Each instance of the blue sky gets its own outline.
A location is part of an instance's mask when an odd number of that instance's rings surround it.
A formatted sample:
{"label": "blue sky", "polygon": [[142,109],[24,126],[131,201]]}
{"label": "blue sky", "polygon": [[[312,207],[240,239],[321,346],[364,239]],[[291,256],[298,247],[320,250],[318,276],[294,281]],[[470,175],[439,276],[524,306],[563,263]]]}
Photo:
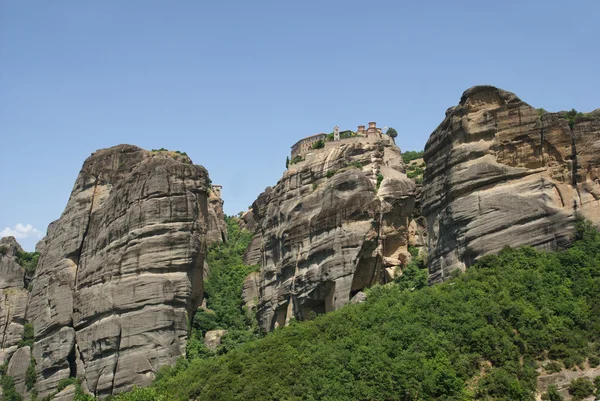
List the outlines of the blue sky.
{"label": "blue sky", "polygon": [[404,150],[422,149],[431,131],[440,123],[447,108],[457,103],[463,91],[476,84],[492,84],[513,92],[532,105],[552,111],[575,108],[586,112],[600,107],[600,56],[598,50],[600,1],[409,1],[212,1],[50,1],[0,0],[0,236],[16,232],[25,248],[31,250],[50,222],[60,217],[82,163],[94,150],[128,142],[148,149],[163,147],[187,152],[195,163],[206,166],[214,183],[222,184],[226,213],[233,214],[246,209],[266,186],[274,185],[283,173],[290,146],[301,137],[332,130],[335,124],[346,130],[371,121],[398,129],[397,143]]}

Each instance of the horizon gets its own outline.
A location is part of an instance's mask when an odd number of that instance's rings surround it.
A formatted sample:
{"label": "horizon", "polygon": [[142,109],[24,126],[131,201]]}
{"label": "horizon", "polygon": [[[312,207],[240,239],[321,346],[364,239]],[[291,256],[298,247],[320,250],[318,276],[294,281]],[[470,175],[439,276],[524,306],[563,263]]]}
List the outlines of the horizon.
{"label": "horizon", "polygon": [[377,1],[367,5],[357,1],[243,4],[177,4],[169,6],[153,1],[139,4],[109,1],[98,4],[82,4],[76,1],[0,3],[0,130],[3,134],[0,155],[4,186],[0,204],[0,236],[14,235],[23,248],[31,252],[49,224],[60,217],[84,160],[94,151],[127,142],[148,150],[162,148],[187,152],[194,163],[206,166],[213,183],[222,185],[225,213],[230,216],[245,210],[267,186],[274,186],[284,171],[290,148],[298,139],[324,132],[329,133],[337,124],[344,131],[376,120],[378,127],[393,127],[399,132],[396,141],[401,150],[422,150],[431,132],[442,122],[446,109],[457,104],[463,92],[474,85],[491,85],[512,92],[531,106],[555,112],[574,108],[584,113],[600,108],[597,98],[600,82],[596,77],[600,56],[592,50],[600,30],[594,19],[600,11],[600,3],[591,0],[576,2],[583,13],[566,13],[563,2],[511,1],[498,5],[487,5],[469,0],[458,6],[439,1],[426,5]]}

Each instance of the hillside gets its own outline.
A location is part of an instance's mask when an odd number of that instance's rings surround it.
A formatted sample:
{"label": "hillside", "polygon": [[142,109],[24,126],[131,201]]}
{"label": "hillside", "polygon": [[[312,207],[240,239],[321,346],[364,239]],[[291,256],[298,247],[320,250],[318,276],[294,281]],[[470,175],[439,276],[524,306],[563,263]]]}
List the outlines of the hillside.
{"label": "hillside", "polygon": [[417,289],[406,288],[401,277],[398,282],[371,288],[366,303],[349,305],[308,322],[296,322],[220,356],[194,359],[162,374],[152,387],[117,396],[117,400],[305,400],[468,400],[473,399],[534,400],[539,370],[545,375],[558,369],[579,369],[599,364],[600,351],[600,234],[588,223],[581,221],[577,225],[576,240],[568,250],[554,253],[541,252],[529,247],[502,250],[498,255],[487,256],[466,271],[441,284]]}

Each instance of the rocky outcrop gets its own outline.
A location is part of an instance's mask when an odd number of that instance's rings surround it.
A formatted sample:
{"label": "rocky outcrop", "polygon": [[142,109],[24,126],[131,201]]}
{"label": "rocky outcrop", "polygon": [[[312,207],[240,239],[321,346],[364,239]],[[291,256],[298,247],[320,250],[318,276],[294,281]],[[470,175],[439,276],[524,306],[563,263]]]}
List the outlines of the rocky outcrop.
{"label": "rocky outcrop", "polygon": [[554,249],[566,246],[572,238],[576,214],[600,224],[600,110],[583,115],[539,111],[524,102],[512,93],[490,86],[477,86],[466,91],[457,106],[448,109],[445,119],[432,134],[426,145],[424,158],[427,164],[425,172],[422,199],[422,214],[427,219],[430,281],[441,281],[448,277],[452,270],[463,269],[485,254],[496,252],[506,246],[529,245],[544,249]]}
{"label": "rocky outcrop", "polygon": [[71,401],[75,398],[76,392],[76,387],[74,384],[70,384],[62,390],[51,399],[54,401]]}
{"label": "rocky outcrop", "polygon": [[24,346],[26,347],[19,348],[11,357],[7,367],[7,375],[12,377],[14,381],[15,389],[19,394],[24,394],[26,390],[26,372],[31,362],[31,351],[29,346]]}
{"label": "rocky outcrop", "polygon": [[[568,391],[572,380],[583,378],[593,382],[595,378],[600,377],[600,367],[588,367],[583,369],[577,366],[576,366],[569,370],[565,369],[555,373],[548,373],[543,370],[537,379],[537,388],[536,401],[542,401],[541,395],[546,392],[550,386],[554,386],[558,391],[564,400],[570,400],[574,398]],[[593,400],[596,398],[592,396],[585,399]]]}
{"label": "rocky outcrop", "polygon": [[250,277],[245,284],[245,303],[249,305],[255,293],[253,287],[257,283],[258,295],[256,308],[259,324],[266,331],[286,324],[291,318],[308,319],[311,315],[333,310],[348,303],[353,296],[364,288],[386,280],[385,270],[402,266],[410,257],[407,248],[409,218],[413,212],[415,183],[406,177],[400,151],[389,137],[373,135],[368,138],[359,138],[328,144],[325,148],[306,155],[305,160],[290,166],[276,186],[265,191],[253,204],[253,218],[257,223],[257,233],[246,253],[245,263],[261,263],[259,277]]}
{"label": "rocky outcrop", "polygon": [[22,249],[14,237],[5,237],[0,239],[0,364],[8,362],[11,357],[18,347],[19,342],[23,337],[28,294],[27,290],[24,287],[24,270],[17,262],[18,254]]}
{"label": "rocky outcrop", "polygon": [[208,245],[225,242],[227,239],[227,226],[225,222],[225,215],[223,209],[224,202],[217,191],[209,191],[208,206],[208,230],[206,234],[206,240]]}
{"label": "rocky outcrop", "polygon": [[259,295],[260,277],[260,272],[251,272],[246,278],[243,284],[242,295],[242,300],[243,304],[249,311],[254,309],[257,304]]}
{"label": "rocky outcrop", "polygon": [[70,377],[81,378],[83,389],[101,397],[149,384],[160,366],[174,363],[176,358],[184,354],[189,320],[201,302],[203,291],[203,272],[209,211],[208,200],[208,173],[203,167],[192,164],[187,156],[170,152],[157,151],[149,152],[134,146],[122,145],[97,151],[85,161],[61,218],[50,225],[47,234],[38,248],[42,253],[33,282],[27,314],[35,329],[35,343],[33,347],[37,376],[36,390],[41,398],[55,391],[59,380]]}
{"label": "rocky outcrop", "polygon": [[216,350],[221,343],[222,338],[227,334],[228,330],[211,330],[207,331],[204,337],[204,344],[208,349],[212,351],[216,351]]}

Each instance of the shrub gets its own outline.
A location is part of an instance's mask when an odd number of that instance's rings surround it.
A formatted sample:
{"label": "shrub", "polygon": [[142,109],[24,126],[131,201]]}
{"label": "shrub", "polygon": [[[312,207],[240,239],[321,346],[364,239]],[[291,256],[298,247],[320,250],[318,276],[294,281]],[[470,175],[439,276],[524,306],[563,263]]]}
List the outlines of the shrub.
{"label": "shrub", "polygon": [[147,388],[141,388],[135,387],[131,392],[125,393],[120,394],[117,398],[121,401],[167,401],[170,399],[167,396],[159,394],[156,389],[151,387]]}
{"label": "shrub", "polygon": [[591,367],[597,367],[599,364],[600,366],[600,357],[596,356],[597,355],[593,355],[588,358],[588,362]]}
{"label": "shrub", "polygon": [[0,378],[0,385],[2,388],[2,401],[22,401],[21,395],[16,391],[14,383],[14,379],[10,376],[3,374]]}
{"label": "shrub", "polygon": [[424,154],[424,151],[404,151],[406,152],[402,152],[402,158],[405,164],[407,164],[414,160],[422,158]]}
{"label": "shrub", "polygon": [[544,365],[544,370],[549,373],[556,373],[561,371],[562,369],[562,365],[560,364],[561,363],[556,361],[552,361]]}
{"label": "shrub", "polygon": [[570,127],[572,130],[574,127],[574,125],[577,118],[583,116],[583,113],[581,113],[577,112],[574,108],[567,112],[565,116]]}
{"label": "shrub", "polygon": [[4,255],[3,256],[7,254],[8,248],[5,246],[1,246],[0,249],[0,255]]}
{"label": "shrub", "polygon": [[361,162],[356,160],[354,161],[353,161],[348,165],[355,168],[362,169],[362,167],[363,167]]}
{"label": "shrub", "polygon": [[557,387],[554,385],[550,385],[547,392],[542,395],[542,400],[547,401],[563,401],[564,399],[560,394],[558,391]]}
{"label": "shrub", "polygon": [[312,144],[312,149],[319,149],[324,148],[325,144],[324,140],[322,139],[320,139],[316,141]]}
{"label": "shrub", "polygon": [[378,190],[379,189],[382,182],[384,178],[385,177],[381,174],[378,174],[377,177],[376,189]]}
{"label": "shrub", "polygon": [[25,380],[26,388],[29,392],[34,386],[36,382],[36,373],[35,369],[36,363],[35,359],[32,355],[30,362],[30,363],[26,370],[25,376]]}
{"label": "shrub", "polygon": [[328,170],[326,173],[326,177],[329,178],[330,178],[334,175],[336,174],[337,170]]}
{"label": "shrub", "polygon": [[34,328],[32,324],[30,323],[25,323],[24,326],[24,330],[22,339],[18,342],[18,347],[20,348],[26,346],[32,346],[34,342],[35,338],[34,337]]}
{"label": "shrub", "polygon": [[410,166],[413,168],[409,168],[407,173],[407,177],[413,179],[423,175],[423,170],[420,168],[416,166]]}
{"label": "shrub", "polygon": [[593,394],[594,390],[594,385],[588,378],[581,377],[571,381],[568,391],[573,397],[573,399],[577,400],[581,400]]}
{"label": "shrub", "polygon": [[19,251],[17,254],[17,263],[24,268],[25,272],[29,275],[33,275],[37,266],[39,260],[40,254],[37,252],[33,252]]}
{"label": "shrub", "polygon": [[58,383],[57,388],[57,392],[59,392],[63,390],[67,387],[72,384],[77,384],[77,379],[73,377],[68,377],[70,378],[61,379]]}
{"label": "shrub", "polygon": [[290,162],[290,164],[295,164],[304,160],[304,158],[302,158],[302,157],[298,155],[299,156],[295,156]]}
{"label": "shrub", "polygon": [[396,138],[398,136],[398,132],[392,127],[391,127],[386,131],[386,135],[391,136],[389,137]]}

